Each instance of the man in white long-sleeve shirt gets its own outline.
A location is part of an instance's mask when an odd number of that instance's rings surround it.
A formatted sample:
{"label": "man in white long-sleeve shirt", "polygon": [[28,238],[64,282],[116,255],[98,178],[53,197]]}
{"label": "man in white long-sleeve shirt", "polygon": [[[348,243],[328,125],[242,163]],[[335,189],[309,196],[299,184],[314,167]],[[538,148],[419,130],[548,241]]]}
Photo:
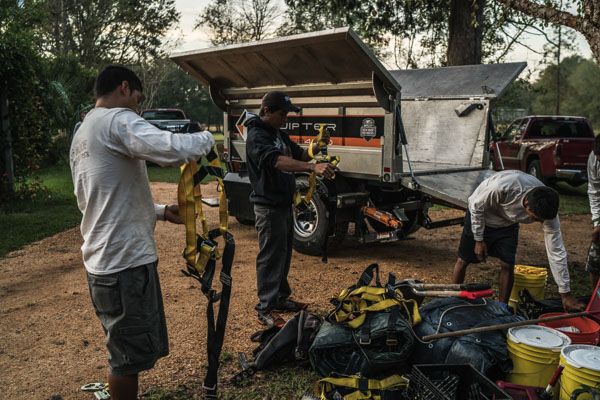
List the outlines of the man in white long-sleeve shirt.
{"label": "man in white long-sleeve shirt", "polygon": [[463,283],[468,264],[487,260],[488,255],[499,258],[501,266],[499,285],[499,301],[505,304],[508,302],[514,279],[514,267],[518,238],[519,223],[542,222],[546,250],[551,270],[558,287],[565,310],[581,310],[585,306],[570,295],[570,282],[567,264],[567,256],[562,239],[558,214],[559,197],[557,192],[529,174],[514,170],[499,172],[482,182],[468,199],[468,208],[458,253],[458,258],[454,268],[453,283]]}
{"label": "man in white long-sleeve shirt", "polygon": [[586,262],[586,271],[588,271],[591,285],[594,290],[600,277],[600,136],[597,136],[594,141],[593,150],[590,154],[587,163],[588,185],[588,194],[593,225],[592,238]]}
{"label": "man in white long-sleeve shirt", "polygon": [[195,161],[214,147],[214,139],[208,131],[195,134],[174,134],[158,129],[137,115],[137,107],[143,100],[142,84],[134,72],[122,66],[112,64],[99,73],[95,83],[96,105],[87,115],[71,145],[70,162],[77,201],[82,214],[81,231],[84,240],[82,251],[92,302],[105,334],[110,368],[109,382],[111,399],[137,399],[138,372],[152,368],[158,359],[168,354],[168,341],[163,303],[157,271],[158,258],[154,240],[154,230],[157,219],[181,224],[177,205],[160,205],[154,204],[148,180],[145,159],[163,166],[178,166],[186,162]]}

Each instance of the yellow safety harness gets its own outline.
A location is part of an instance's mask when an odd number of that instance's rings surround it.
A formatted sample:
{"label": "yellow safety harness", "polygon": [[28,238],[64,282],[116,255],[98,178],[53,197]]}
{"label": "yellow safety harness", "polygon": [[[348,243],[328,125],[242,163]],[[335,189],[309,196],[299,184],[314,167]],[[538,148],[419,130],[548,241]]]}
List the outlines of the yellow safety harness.
{"label": "yellow safety harness", "polygon": [[[178,195],[179,213],[185,225],[186,231],[186,246],[184,254],[188,267],[200,274],[204,272],[207,263],[210,258],[219,259],[220,255],[214,242],[206,240],[209,232],[207,223],[202,210],[202,204],[201,181],[208,175],[215,176],[221,189],[219,200],[219,230],[225,239],[228,228],[228,215],[226,195],[222,179],[224,174],[217,154],[212,150],[206,157],[208,164],[203,166],[199,169],[196,162],[185,163],[181,168],[181,173],[178,188]],[[202,227],[202,241],[197,241],[196,216],[197,214]]]}
{"label": "yellow safety harness", "polygon": [[[364,271],[358,284],[343,290],[340,295],[334,296],[331,301],[336,307],[328,315],[327,320],[333,323],[343,324],[353,329],[360,327],[365,321],[368,312],[375,312],[387,310],[397,306],[403,310],[406,317],[411,326],[417,325],[422,321],[418,309],[418,302],[414,299],[409,299],[405,298],[400,290],[391,288],[390,282],[386,287],[382,287],[379,279],[378,264],[373,264]],[[376,282],[377,286],[368,286],[372,279],[372,275],[374,268],[376,271]]]}
{"label": "yellow safety harness", "polygon": [[[321,139],[326,128],[326,124],[320,124],[319,133],[311,140],[308,149],[308,155],[318,163],[326,162],[336,166],[340,163],[340,156],[332,156],[327,153],[327,142]],[[307,209],[313,194],[316,184],[316,175],[313,171],[309,177],[309,188],[304,196],[298,191],[295,192],[294,197],[294,206],[299,211],[303,211]],[[317,159],[313,152],[313,143],[318,143],[320,150],[320,155]],[[331,179],[335,179],[335,173],[334,175]]]}
{"label": "yellow safety harness", "polygon": [[[399,398],[393,395],[393,390],[408,385],[408,379],[396,374],[395,374],[380,380],[369,379],[354,375],[341,375],[337,377],[330,377],[319,380],[315,387],[315,395],[322,400],[327,400],[327,393],[337,389],[347,394],[343,396],[343,400],[358,400],[367,399],[382,400],[386,398]],[[387,397],[385,391],[390,391]]]}
{"label": "yellow safety harness", "polygon": [[[195,162],[190,162],[182,166],[178,189],[179,214],[184,222],[186,231],[186,246],[183,253],[188,268],[182,272],[200,281],[202,291],[208,300],[207,309],[207,343],[208,369],[203,384],[207,397],[217,397],[217,377],[220,355],[223,343],[228,313],[232,282],[231,271],[235,250],[235,243],[233,237],[228,231],[228,216],[227,203],[223,181],[224,173],[217,155],[213,149],[206,157],[209,165],[199,165]],[[210,175],[216,177],[221,191],[219,202],[219,228],[210,231],[202,210],[202,202],[201,183],[204,178]],[[222,267],[219,277],[223,289],[218,293],[211,287],[216,268],[216,259],[222,259]],[[216,240],[219,236],[223,237],[225,244],[221,254]],[[196,219],[197,214],[202,226],[202,234],[197,234]],[[215,322],[213,304],[220,301],[218,315]]]}

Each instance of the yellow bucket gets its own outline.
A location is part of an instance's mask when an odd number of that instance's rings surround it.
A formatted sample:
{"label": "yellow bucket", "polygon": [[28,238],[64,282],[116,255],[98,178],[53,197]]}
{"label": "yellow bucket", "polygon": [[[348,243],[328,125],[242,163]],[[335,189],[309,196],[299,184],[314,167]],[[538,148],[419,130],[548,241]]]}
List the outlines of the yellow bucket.
{"label": "yellow bucket", "polygon": [[539,300],[544,299],[544,290],[547,279],[547,270],[544,268],[540,268],[531,266],[519,265],[515,265],[514,272],[514,281],[512,290],[510,295],[509,304],[510,306],[515,307],[516,303],[520,303],[519,295],[518,294],[520,290],[527,289],[533,297]]}
{"label": "yellow bucket", "polygon": [[529,386],[546,387],[559,365],[560,357],[560,352],[563,347],[571,343],[570,338],[557,330],[540,326],[532,325],[519,327],[509,329],[507,337],[507,346],[508,354],[513,363],[513,369],[507,376],[506,380],[510,383]]}
{"label": "yellow bucket", "polygon": [[[572,393],[583,385],[593,388],[600,394],[600,348],[592,345],[570,345],[564,347],[561,352],[560,363],[565,366],[560,379],[560,400],[569,400]],[[594,399],[591,393],[583,393],[576,399],[581,400]]]}

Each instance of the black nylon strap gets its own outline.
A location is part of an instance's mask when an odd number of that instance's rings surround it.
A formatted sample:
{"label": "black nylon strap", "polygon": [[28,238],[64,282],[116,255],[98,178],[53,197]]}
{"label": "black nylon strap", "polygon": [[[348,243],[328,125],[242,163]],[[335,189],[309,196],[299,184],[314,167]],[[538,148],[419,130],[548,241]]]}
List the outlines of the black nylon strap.
{"label": "black nylon strap", "polygon": [[371,282],[373,278],[373,270],[375,273],[376,283],[377,287],[381,287],[381,284],[379,276],[379,267],[377,263],[374,263],[367,267],[363,272],[356,286],[357,287],[368,286]]}
{"label": "black nylon strap", "polygon": [[390,314],[388,320],[386,345],[392,347],[397,346],[398,343],[395,326],[397,321],[400,314],[399,306],[394,306],[390,308]]}
{"label": "black nylon strap", "polygon": [[218,154],[213,149],[205,156],[209,162],[211,162],[216,158],[218,157]]}
{"label": "black nylon strap", "polygon": [[[222,267],[220,277],[223,283],[221,292],[218,296],[210,297],[207,306],[207,342],[208,370],[203,385],[206,391],[206,396],[211,397],[217,397],[217,376],[219,365],[219,358],[223,344],[229,307],[231,291],[231,279],[230,275],[235,251],[235,242],[232,235],[227,233],[225,242],[225,246],[222,253]],[[220,229],[215,229],[209,232],[209,237],[211,240],[220,235]],[[220,301],[218,315],[215,323],[213,303]],[[211,265],[213,271],[210,275],[214,274],[215,264],[215,260],[211,259],[207,265],[207,271]],[[209,281],[212,282],[212,275]]]}
{"label": "black nylon strap", "polygon": [[214,176],[223,179],[224,177],[223,169],[211,166],[205,165],[199,167],[197,172],[194,174],[193,178],[194,182],[194,186],[200,185],[204,178],[208,176]]}
{"label": "black nylon strap", "polygon": [[358,389],[361,391],[365,391],[369,390],[369,381],[367,378],[363,378],[361,377],[359,378],[358,379]]}
{"label": "black nylon strap", "polygon": [[370,327],[371,317],[372,313],[367,312],[366,315],[365,319],[361,327],[360,340],[360,344],[364,344],[367,345],[371,343],[371,332]]}

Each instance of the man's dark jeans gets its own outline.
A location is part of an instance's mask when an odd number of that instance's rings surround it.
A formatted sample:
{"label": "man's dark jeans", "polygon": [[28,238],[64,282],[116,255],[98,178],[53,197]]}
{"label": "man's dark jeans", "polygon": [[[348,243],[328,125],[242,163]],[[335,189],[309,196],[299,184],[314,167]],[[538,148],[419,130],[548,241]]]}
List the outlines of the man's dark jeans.
{"label": "man's dark jeans", "polygon": [[292,251],[293,221],[292,207],[273,207],[255,204],[254,209],[256,217],[256,228],[258,232],[259,250],[256,263],[257,275],[257,285],[259,301],[255,308],[257,312],[263,314],[275,309],[281,300],[286,300],[290,296],[291,290],[287,278],[289,271]]}

